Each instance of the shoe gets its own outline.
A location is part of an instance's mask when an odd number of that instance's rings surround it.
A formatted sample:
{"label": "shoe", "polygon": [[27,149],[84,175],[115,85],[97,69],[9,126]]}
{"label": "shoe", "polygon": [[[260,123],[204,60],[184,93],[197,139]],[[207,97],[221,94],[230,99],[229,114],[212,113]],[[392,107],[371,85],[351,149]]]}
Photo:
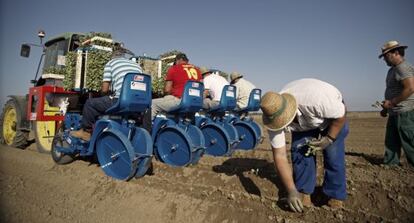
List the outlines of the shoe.
{"label": "shoe", "polygon": [[343,208],[343,201],[341,200],[339,200],[331,198],[328,202],[327,204],[330,208],[335,209],[339,209]]}
{"label": "shoe", "polygon": [[304,207],[311,207],[312,205],[311,198],[310,194],[301,193],[302,195],[302,203]]}
{"label": "shoe", "polygon": [[81,129],[76,131],[72,131],[71,130],[70,135],[74,137],[79,138],[85,141],[90,141],[91,135],[92,134],[82,129]]}

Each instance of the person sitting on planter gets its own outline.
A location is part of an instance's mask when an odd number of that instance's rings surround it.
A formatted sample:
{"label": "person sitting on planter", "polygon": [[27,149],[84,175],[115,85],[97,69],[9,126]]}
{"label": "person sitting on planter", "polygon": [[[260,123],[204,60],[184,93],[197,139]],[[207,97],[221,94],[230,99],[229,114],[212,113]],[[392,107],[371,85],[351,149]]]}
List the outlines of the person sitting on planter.
{"label": "person sitting on planter", "polygon": [[209,110],[210,109],[215,107],[219,105],[222,93],[224,86],[229,84],[229,82],[223,77],[219,75],[219,71],[209,70],[205,67],[201,67],[200,69],[202,73],[205,90],[203,104],[203,109]]}
{"label": "person sitting on planter", "polygon": [[230,74],[231,84],[236,87],[236,94],[237,108],[240,109],[247,107],[249,99],[250,94],[253,89],[256,88],[252,83],[243,78],[243,77],[244,76],[237,72],[233,72]]}
{"label": "person sitting on planter", "polygon": [[112,59],[105,64],[101,90],[101,94],[105,95],[105,96],[94,98],[89,98],[84,105],[82,112],[81,129],[77,131],[71,131],[70,135],[86,141],[89,141],[91,137],[92,127],[98,116],[103,115],[105,111],[114,105],[119,98],[124,78],[127,73],[142,73],[141,67],[136,63],[128,59],[124,58],[124,56],[128,51],[117,44],[114,48],[112,55]]}
{"label": "person sitting on planter", "polygon": [[179,106],[186,82],[189,80],[202,81],[202,77],[201,73],[199,69],[193,65],[188,63],[190,61],[185,54],[181,53],[176,56],[174,65],[169,68],[166,75],[165,80],[164,94],[167,95],[162,98],[153,99],[152,102],[151,113],[152,121],[155,117],[155,116],[161,112],[168,112],[173,110]]}

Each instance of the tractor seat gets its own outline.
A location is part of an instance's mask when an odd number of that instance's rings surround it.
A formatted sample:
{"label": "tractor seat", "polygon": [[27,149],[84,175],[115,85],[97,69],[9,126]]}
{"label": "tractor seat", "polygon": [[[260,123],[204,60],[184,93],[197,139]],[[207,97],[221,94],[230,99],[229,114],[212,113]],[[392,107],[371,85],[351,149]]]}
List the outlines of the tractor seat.
{"label": "tractor seat", "polygon": [[204,84],[200,82],[194,81],[190,81],[190,80],[186,82],[180,104],[177,108],[167,113],[171,114],[175,114],[194,113],[199,111],[202,109],[203,103]]}
{"label": "tractor seat", "polygon": [[140,73],[129,73],[125,75],[122,86],[120,96],[116,103],[113,106],[106,110],[106,114],[115,115],[128,115],[140,112],[146,111],[151,105],[151,76],[146,74]]}
{"label": "tractor seat", "polygon": [[236,107],[236,87],[234,86],[229,85],[225,85],[222,92],[220,100],[220,103],[215,107],[211,108],[206,112],[211,113],[220,113],[228,111],[233,111]]}
{"label": "tractor seat", "polygon": [[250,92],[249,99],[247,107],[237,110],[237,112],[242,113],[248,112],[257,111],[260,109],[261,93],[261,89],[256,89],[258,88],[254,89]]}

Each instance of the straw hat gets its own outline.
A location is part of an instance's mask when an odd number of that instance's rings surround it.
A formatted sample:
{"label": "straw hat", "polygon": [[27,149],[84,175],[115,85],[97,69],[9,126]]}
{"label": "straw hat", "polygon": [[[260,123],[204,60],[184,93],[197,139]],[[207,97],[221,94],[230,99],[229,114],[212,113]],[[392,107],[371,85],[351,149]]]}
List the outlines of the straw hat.
{"label": "straw hat", "polygon": [[211,71],[206,67],[202,66],[204,67],[199,67],[199,69],[202,75],[203,76]]}
{"label": "straw hat", "polygon": [[237,72],[232,72],[230,75],[231,82],[235,82],[233,81],[239,78],[241,78],[244,76]]}
{"label": "straw hat", "polygon": [[275,131],[283,129],[291,123],[295,117],[297,109],[297,103],[293,95],[286,93],[279,94],[274,92],[267,92],[261,99],[260,105],[263,112],[262,119],[265,127],[270,130]]}
{"label": "straw hat", "polygon": [[399,48],[404,48],[404,49],[408,47],[406,46],[400,45],[398,41],[392,40],[394,41],[389,41],[383,45],[382,49],[381,47],[382,52],[379,56],[379,58],[383,57],[384,55],[392,50]]}

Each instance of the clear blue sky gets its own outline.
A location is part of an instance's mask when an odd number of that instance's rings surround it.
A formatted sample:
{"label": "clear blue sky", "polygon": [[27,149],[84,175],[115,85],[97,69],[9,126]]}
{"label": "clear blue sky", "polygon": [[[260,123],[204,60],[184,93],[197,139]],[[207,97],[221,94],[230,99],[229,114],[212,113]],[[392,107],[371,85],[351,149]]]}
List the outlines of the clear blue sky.
{"label": "clear blue sky", "polygon": [[410,0],[316,0],[256,1],[248,0],[220,1],[216,0],[204,1],[164,1],[154,0],[140,1],[72,0],[68,1],[48,0],[0,0],[0,98],[1,108],[9,94],[26,94],[40,57],[40,50],[33,50],[30,58],[19,57],[20,44],[24,42],[38,42],[37,31],[44,28],[48,38],[63,32],[109,32],[138,55],[146,54],[154,57],[169,50],[176,49],[186,52],[192,64],[222,69],[227,72],[238,71],[257,86],[266,91],[272,90],[277,91],[290,81],[306,77],[314,77],[328,82],[340,89],[350,110],[372,110],[370,104],[383,98],[387,68],[384,62],[378,59],[381,45],[386,41],[394,39],[409,46],[405,56],[409,63],[414,63],[414,1]]}

